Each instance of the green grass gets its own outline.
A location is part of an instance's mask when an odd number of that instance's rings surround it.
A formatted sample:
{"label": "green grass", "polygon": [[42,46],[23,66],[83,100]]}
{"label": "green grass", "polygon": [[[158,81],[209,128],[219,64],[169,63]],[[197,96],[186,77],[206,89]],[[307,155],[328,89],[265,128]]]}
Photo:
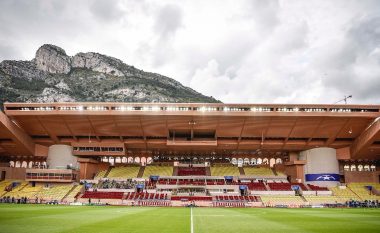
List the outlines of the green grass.
{"label": "green grass", "polygon": [[[147,233],[190,233],[191,217],[190,208],[122,207],[69,206],[21,205],[9,205],[1,204],[0,209],[0,232],[34,232],[38,233],[51,232],[108,232]],[[279,209],[261,208],[257,209],[251,208],[193,208],[193,219],[194,233],[257,233],[261,232],[282,233],[288,232],[297,233],[311,232],[316,233],[321,232],[364,233],[380,232],[380,209]]]}

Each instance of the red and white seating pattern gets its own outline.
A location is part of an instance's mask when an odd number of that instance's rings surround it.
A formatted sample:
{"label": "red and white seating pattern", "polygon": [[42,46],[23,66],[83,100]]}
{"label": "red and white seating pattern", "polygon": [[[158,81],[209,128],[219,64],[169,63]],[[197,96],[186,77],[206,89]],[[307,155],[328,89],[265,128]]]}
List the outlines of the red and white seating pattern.
{"label": "red and white seating pattern", "polygon": [[86,198],[103,199],[122,199],[124,194],[123,192],[94,192],[86,191],[82,197],[82,198]]}
{"label": "red and white seating pattern", "polygon": [[130,192],[125,195],[125,199],[128,200],[168,200],[168,195],[166,194],[160,193],[162,194],[154,193],[144,193]]}

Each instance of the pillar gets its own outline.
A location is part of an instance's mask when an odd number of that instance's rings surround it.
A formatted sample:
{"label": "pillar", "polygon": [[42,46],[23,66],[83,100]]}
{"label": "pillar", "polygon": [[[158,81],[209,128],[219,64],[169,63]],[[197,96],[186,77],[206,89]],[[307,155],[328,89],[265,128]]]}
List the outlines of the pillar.
{"label": "pillar", "polygon": [[316,148],[300,152],[300,160],[306,160],[306,164],[304,167],[305,179],[306,183],[325,187],[330,186],[336,186],[339,182],[340,178],[339,173],[339,166],[336,154],[336,150],[332,148]]}

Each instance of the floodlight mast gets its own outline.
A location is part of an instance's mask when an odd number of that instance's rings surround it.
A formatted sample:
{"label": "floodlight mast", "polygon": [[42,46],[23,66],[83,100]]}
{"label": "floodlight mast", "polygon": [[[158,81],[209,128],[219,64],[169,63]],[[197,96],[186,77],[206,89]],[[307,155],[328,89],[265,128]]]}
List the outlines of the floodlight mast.
{"label": "floodlight mast", "polygon": [[347,104],[347,100],[350,98],[352,98],[352,95],[348,95],[350,96],[344,96],[344,98],[334,103],[335,104],[339,103],[343,101],[346,103],[344,104]]}

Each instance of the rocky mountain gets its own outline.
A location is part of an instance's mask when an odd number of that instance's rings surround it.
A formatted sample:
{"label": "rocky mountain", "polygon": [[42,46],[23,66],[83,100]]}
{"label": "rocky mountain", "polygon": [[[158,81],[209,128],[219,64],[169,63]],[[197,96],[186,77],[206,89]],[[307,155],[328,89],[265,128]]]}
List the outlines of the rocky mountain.
{"label": "rocky mountain", "polygon": [[120,60],[115,58],[100,54],[91,52],[85,53],[79,53],[74,56],[68,56],[63,49],[53,45],[45,44],[37,50],[35,58],[30,61],[19,61],[5,60],[0,63],[0,107],[5,102],[71,102],[75,101],[92,102],[219,102],[218,100],[201,94],[190,88],[184,86],[173,79],[154,73],[146,72],[124,63]]}

